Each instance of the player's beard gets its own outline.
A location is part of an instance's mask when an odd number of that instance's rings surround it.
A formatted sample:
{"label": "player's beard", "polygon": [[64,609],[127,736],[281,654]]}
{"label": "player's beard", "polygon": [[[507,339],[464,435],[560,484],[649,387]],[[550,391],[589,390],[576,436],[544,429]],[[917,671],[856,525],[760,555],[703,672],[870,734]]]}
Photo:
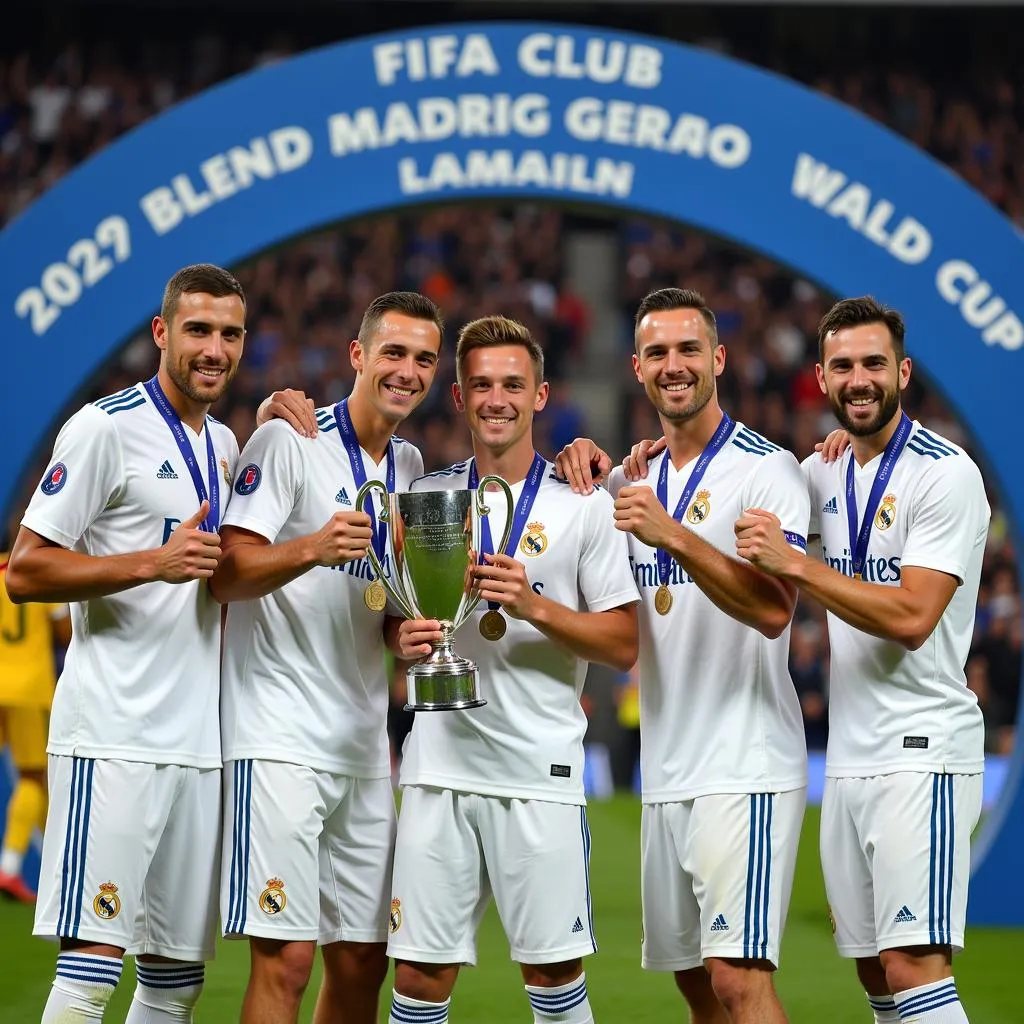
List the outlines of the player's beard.
{"label": "player's beard", "polygon": [[[850,389],[845,389],[837,394],[829,393],[829,401],[833,412],[842,427],[852,436],[865,437],[877,433],[891,421],[900,406],[900,392],[898,387],[887,389],[872,388],[870,392],[861,392],[850,395]],[[852,419],[846,410],[846,402],[851,399],[873,397],[879,402],[879,412],[869,420],[859,422]]]}
{"label": "player's beard", "polygon": [[[208,364],[197,361],[183,364],[171,359],[167,359],[167,373],[178,390],[190,400],[199,404],[214,404],[223,394],[238,368],[224,365]],[[217,387],[201,388],[194,386],[189,376],[191,371],[199,368],[226,369],[225,373],[219,378]]]}
{"label": "player's beard", "polygon": [[657,382],[653,382],[648,389],[648,394],[659,415],[672,422],[685,422],[701,413],[713,397],[715,389],[713,376],[702,375],[694,379],[689,402],[684,407],[672,406],[664,401],[661,387]]}

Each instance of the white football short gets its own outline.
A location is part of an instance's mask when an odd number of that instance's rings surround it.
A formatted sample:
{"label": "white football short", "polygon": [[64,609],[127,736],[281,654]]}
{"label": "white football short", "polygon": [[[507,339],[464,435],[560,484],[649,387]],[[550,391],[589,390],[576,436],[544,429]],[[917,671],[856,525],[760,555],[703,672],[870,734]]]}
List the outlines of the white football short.
{"label": "white football short", "polygon": [[45,937],[76,939],[120,947],[132,954],[151,954],[192,962],[212,959],[215,950],[221,807],[221,770],[53,755],[48,758],[49,802],[44,838],[34,933]]}
{"label": "white football short", "polygon": [[425,963],[476,963],[476,931],[492,894],[509,942],[513,961],[535,964],[559,963],[596,952],[589,883],[590,836],[584,806],[462,793],[428,787],[404,787],[396,848],[388,955],[392,958]]}
{"label": "white football short", "polygon": [[857,958],[873,956],[884,949],[918,945],[949,945],[955,950],[963,949],[970,859],[970,837],[979,819],[982,803],[983,776],[901,772],[868,778],[827,778],[823,797],[820,840],[821,861],[838,952],[844,957]]}
{"label": "white football short", "polygon": [[778,966],[780,941],[787,915],[806,796],[805,788],[780,793],[708,795],[685,801],[644,805],[642,813],[642,892],[643,926],[642,965],[647,970],[678,971],[696,968],[708,957],[763,960]]}
{"label": "white football short", "polygon": [[384,943],[387,938],[391,876],[396,820],[394,796],[390,778],[362,779],[283,762],[250,759],[227,762],[224,769],[225,819],[221,869],[221,915],[224,934],[299,941],[315,940],[322,945],[339,941]]}

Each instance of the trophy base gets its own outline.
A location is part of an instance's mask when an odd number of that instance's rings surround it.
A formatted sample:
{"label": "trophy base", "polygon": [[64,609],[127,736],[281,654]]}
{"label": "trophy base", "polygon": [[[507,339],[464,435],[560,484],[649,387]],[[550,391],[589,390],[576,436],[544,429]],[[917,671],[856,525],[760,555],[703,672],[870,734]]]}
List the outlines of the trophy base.
{"label": "trophy base", "polygon": [[486,704],[486,700],[479,698],[477,693],[478,673],[475,663],[463,658],[451,655],[438,657],[438,651],[425,661],[411,666],[407,673],[408,701],[404,708],[409,711],[434,711],[465,710],[480,707]]}

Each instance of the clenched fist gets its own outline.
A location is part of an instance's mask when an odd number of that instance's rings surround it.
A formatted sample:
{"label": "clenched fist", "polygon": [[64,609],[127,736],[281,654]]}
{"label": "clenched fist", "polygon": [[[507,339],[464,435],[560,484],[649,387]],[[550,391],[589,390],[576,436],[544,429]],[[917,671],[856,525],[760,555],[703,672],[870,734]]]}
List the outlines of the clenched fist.
{"label": "clenched fist", "polygon": [[321,566],[336,566],[365,556],[372,540],[371,520],[367,513],[359,512],[337,512],[314,536],[314,548],[316,563]]}
{"label": "clenched fist", "polygon": [[616,529],[631,533],[643,543],[656,548],[667,548],[679,526],[661,504],[655,492],[646,486],[628,486],[620,489],[614,504],[614,516]]}

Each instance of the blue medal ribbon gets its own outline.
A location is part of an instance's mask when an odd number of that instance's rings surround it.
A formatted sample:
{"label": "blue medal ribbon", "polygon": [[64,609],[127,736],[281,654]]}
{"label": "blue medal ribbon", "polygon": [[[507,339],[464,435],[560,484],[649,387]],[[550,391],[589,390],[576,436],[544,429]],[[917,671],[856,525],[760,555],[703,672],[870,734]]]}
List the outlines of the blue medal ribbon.
{"label": "blue medal ribbon", "polygon": [[[348,411],[346,399],[334,406],[334,417],[344,446],[348,456],[357,492],[367,481],[362,455],[362,450]],[[369,512],[371,523],[372,545],[377,556],[383,565],[386,541],[386,524],[382,523],[378,524],[376,514],[371,500]],[[393,442],[389,440],[386,455],[386,464],[385,485],[388,493],[395,493],[395,461],[393,447]]]}
{"label": "blue medal ribbon", "polygon": [[[511,557],[520,541],[542,481],[546,463],[542,456],[535,452],[534,457],[515,510],[512,526],[504,553]],[[484,561],[484,554],[493,554],[493,541],[487,517],[483,516],[481,520],[481,542],[480,563]],[[469,489],[475,491],[480,484],[475,459],[471,461],[468,483]],[[488,608],[492,611],[499,609],[498,602],[488,601]]]}
{"label": "blue medal ribbon", "polygon": [[897,428],[885,448],[870,491],[867,505],[858,533],[858,520],[854,468],[855,460],[851,449],[847,471],[846,488],[846,501],[850,549],[853,566],[853,574],[856,579],[862,578],[873,521],[884,491],[900,456],[912,432],[913,424],[907,414],[903,413]]}
{"label": "blue medal ribbon", "polygon": [[[728,414],[723,412],[722,420],[711,438],[697,459],[672,515],[677,522],[681,522],[683,515],[707,469],[713,459],[723,447],[734,426],[734,422]],[[670,454],[666,449],[660,469],[656,492],[660,503],[668,511],[668,469],[670,462]],[[668,552],[659,548],[656,552],[659,586],[667,586],[671,558]]]}
{"label": "blue medal ribbon", "polygon": [[208,466],[209,494],[192,446],[185,432],[184,425],[158,382],[155,376],[144,383],[145,389],[167,425],[188,468],[200,503],[208,498],[210,506],[208,515],[200,526],[201,531],[216,533],[219,527],[220,507],[218,471],[215,451],[208,420],[205,425]]}

